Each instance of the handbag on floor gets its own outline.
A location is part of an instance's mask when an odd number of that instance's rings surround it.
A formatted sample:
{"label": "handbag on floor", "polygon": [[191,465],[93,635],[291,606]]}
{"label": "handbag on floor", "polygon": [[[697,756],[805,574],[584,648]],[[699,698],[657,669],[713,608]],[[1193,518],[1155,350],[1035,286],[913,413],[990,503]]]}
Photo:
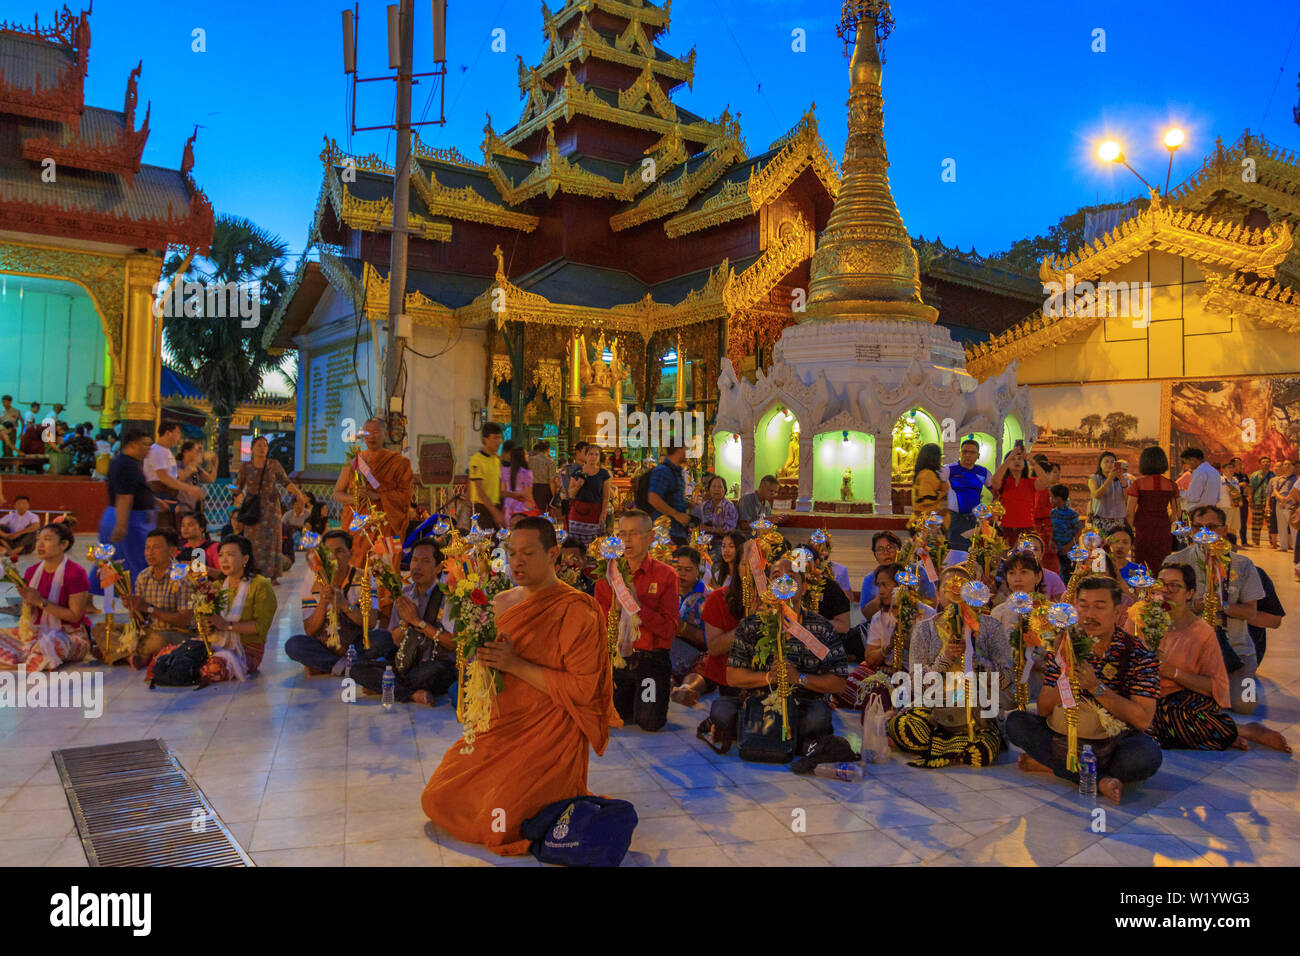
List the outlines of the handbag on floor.
{"label": "handbag on floor", "polygon": [[550,803],[522,823],[522,836],[532,841],[529,851],[542,862],[565,866],[598,867],[618,867],[628,851],[638,819],[634,806],[628,801],[595,796],[580,796]]}
{"label": "handbag on floor", "polygon": [[742,760],[767,763],[788,763],[795,757],[797,744],[798,709],[795,699],[788,700],[791,731],[789,739],[781,740],[783,725],[780,710],[772,711],[765,708],[761,695],[753,695],[746,699],[741,710],[738,729],[739,753]]}

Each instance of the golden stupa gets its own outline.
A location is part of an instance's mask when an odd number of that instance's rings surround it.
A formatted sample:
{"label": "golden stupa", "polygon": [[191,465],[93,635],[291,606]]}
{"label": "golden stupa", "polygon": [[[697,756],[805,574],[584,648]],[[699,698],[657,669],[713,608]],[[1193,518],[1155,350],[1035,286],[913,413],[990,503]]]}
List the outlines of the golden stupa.
{"label": "golden stupa", "polygon": [[813,255],[806,322],[868,319],[909,320],[936,323],[938,311],[922,302],[917,258],[890,189],[883,125],[880,48],[894,25],[888,0],[845,0],[838,35],[855,44],[850,65],[850,94],[848,102],[848,134],[842,166],[841,186],[829,220]]}

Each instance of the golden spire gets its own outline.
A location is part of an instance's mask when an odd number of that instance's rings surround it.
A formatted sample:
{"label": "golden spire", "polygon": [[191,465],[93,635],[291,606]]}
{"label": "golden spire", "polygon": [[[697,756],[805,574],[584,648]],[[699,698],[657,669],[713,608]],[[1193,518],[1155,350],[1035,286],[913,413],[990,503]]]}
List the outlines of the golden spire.
{"label": "golden spire", "polygon": [[888,0],[844,0],[839,34],[855,44],[850,65],[850,96],[848,102],[848,135],[842,167],[841,187],[826,228],[813,255],[807,313],[809,321],[884,319],[936,322],[938,311],[922,302],[917,257],[890,190],[883,124],[880,46],[894,25]]}

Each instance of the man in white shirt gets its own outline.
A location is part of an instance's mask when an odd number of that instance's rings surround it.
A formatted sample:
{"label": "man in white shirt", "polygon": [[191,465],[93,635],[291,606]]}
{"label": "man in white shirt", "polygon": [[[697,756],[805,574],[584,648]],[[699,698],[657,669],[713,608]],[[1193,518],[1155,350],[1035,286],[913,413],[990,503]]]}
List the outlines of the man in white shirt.
{"label": "man in white shirt", "polygon": [[165,420],[160,423],[157,439],[149,450],[143,463],[144,478],[154,492],[158,508],[158,527],[173,527],[175,506],[180,498],[192,502],[202,500],[206,493],[197,486],[181,482],[177,476],[177,463],[172,450],[182,437],[179,423]]}
{"label": "man in white shirt", "polygon": [[14,501],[14,510],[0,519],[0,547],[11,560],[34,550],[35,540],[40,528],[40,517],[30,510],[30,499],[25,495],[18,495]]}
{"label": "man in white shirt", "polygon": [[1182,452],[1180,459],[1184,466],[1193,468],[1188,488],[1180,493],[1184,510],[1190,513],[1195,509],[1204,505],[1217,505],[1220,495],[1221,475],[1213,465],[1205,461],[1204,453],[1200,448],[1191,447]]}
{"label": "man in white shirt", "polygon": [[13,399],[13,395],[5,395],[0,398],[3,408],[0,412],[0,422],[8,423],[12,423],[15,429],[15,439],[24,419],[21,412],[12,405]]}

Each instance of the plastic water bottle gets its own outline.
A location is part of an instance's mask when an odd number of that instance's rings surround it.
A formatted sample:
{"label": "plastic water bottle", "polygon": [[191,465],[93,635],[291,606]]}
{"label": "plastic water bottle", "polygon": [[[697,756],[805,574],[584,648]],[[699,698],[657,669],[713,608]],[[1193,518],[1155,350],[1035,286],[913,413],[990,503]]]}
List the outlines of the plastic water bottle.
{"label": "plastic water bottle", "polygon": [[1097,786],[1098,772],[1097,759],[1090,745],[1085,744],[1080,755],[1079,788],[1080,796],[1095,797],[1097,792]]}
{"label": "plastic water bottle", "polygon": [[395,702],[395,675],[391,665],[386,667],[381,680],[381,704],[384,710],[389,711],[393,709]]}
{"label": "plastic water bottle", "polygon": [[350,676],[350,669],[355,664],[357,656],[355,645],[350,644],[347,649],[345,657],[344,676]]}
{"label": "plastic water bottle", "polygon": [[815,766],[814,771],[816,775],[846,782],[852,782],[862,779],[864,775],[864,769],[861,763],[855,762],[839,762],[835,763],[823,763]]}

